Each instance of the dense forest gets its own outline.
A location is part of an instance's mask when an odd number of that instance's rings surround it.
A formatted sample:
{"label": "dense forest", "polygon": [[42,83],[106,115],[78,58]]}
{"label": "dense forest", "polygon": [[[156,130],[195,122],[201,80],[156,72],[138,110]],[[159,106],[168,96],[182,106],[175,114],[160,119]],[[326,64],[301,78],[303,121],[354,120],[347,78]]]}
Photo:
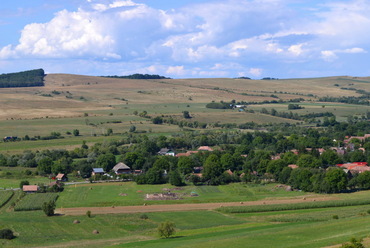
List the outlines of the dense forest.
{"label": "dense forest", "polygon": [[44,80],[45,74],[43,69],[34,69],[36,70],[32,70],[14,73],[2,74],[0,76],[0,88],[22,87],[44,86]]}
{"label": "dense forest", "polygon": [[170,78],[158,75],[152,74],[154,75],[146,74],[131,74],[133,75],[123,76],[116,76],[118,75],[110,76],[102,76],[105,77],[112,78],[129,79],[170,79]]}

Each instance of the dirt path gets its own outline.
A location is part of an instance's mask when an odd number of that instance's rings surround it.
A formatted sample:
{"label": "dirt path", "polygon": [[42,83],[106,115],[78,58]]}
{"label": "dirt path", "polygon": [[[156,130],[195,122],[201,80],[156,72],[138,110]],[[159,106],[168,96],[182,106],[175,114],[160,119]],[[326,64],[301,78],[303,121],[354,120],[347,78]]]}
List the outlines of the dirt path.
{"label": "dirt path", "polygon": [[261,205],[282,204],[286,204],[306,202],[315,201],[321,201],[336,200],[337,198],[329,196],[324,197],[300,198],[293,199],[271,200],[256,201],[244,202],[234,202],[212,203],[186,204],[179,204],[157,205],[131,206],[100,207],[94,207],[72,208],[60,208],[55,211],[57,214],[74,215],[85,215],[88,210],[93,214],[107,214],[130,213],[157,212],[183,211],[204,210],[212,210],[218,208],[222,206],[226,207],[229,206],[244,206]]}

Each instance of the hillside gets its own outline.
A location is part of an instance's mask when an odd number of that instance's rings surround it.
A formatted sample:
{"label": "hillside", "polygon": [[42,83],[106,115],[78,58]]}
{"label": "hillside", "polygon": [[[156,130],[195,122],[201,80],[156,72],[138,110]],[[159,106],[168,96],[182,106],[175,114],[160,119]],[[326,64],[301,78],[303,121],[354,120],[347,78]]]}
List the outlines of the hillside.
{"label": "hillside", "polygon": [[[111,78],[65,74],[47,74],[45,78],[45,87],[14,88],[0,88],[0,135],[6,136],[45,135],[54,130],[63,133],[74,128],[79,129],[82,135],[97,133],[101,133],[108,128],[112,128],[117,133],[126,132],[132,124],[140,130],[157,132],[180,131],[179,127],[175,125],[154,125],[150,119],[138,115],[146,112],[148,117],[169,116],[176,120],[182,121],[182,111],[189,111],[192,118],[186,121],[191,122],[214,124],[234,123],[238,125],[248,122],[260,123],[298,123],[295,119],[283,118],[266,113],[273,109],[282,113],[290,111],[294,114],[301,116],[313,113],[317,114],[329,112],[335,114],[338,120],[346,120],[349,115],[356,115],[360,117],[370,111],[367,92],[370,92],[370,78],[336,77],[301,79],[265,80],[232,79],[228,78],[188,79],[160,79],[140,80]],[[228,102],[233,101],[247,103],[247,111],[241,113],[236,110],[229,109],[225,110],[210,109],[205,106],[211,102]],[[366,104],[349,104],[333,101],[341,99],[337,97],[360,99]],[[303,108],[292,111],[288,109],[288,103],[293,99],[298,99],[299,103]],[[320,102],[320,97],[333,97],[332,102]]]}

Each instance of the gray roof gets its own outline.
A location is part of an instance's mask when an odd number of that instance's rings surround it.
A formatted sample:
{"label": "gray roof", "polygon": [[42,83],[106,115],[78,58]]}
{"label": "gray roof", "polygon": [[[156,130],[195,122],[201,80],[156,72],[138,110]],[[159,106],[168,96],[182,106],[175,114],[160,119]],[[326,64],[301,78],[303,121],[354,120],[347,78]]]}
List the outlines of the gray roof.
{"label": "gray roof", "polygon": [[127,171],[127,169],[130,170],[131,168],[125,164],[121,162],[117,164],[113,167],[114,172],[115,171],[126,169]]}
{"label": "gray roof", "polygon": [[103,168],[93,168],[93,172],[96,173],[104,173],[104,172]]}

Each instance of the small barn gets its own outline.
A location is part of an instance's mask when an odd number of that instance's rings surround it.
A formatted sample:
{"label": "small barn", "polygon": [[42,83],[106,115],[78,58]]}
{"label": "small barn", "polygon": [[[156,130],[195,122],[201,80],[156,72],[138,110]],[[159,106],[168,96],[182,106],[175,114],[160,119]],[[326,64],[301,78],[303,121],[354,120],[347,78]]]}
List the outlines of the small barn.
{"label": "small barn", "polygon": [[131,168],[125,164],[121,162],[117,164],[113,167],[113,171],[118,175],[119,174],[131,174]]}
{"label": "small barn", "polygon": [[23,185],[23,189],[22,187],[23,192],[30,193],[35,193],[39,190],[39,186],[37,185]]}
{"label": "small barn", "polygon": [[93,168],[92,175],[92,176],[99,175],[104,175],[104,173],[105,173],[103,168]]}
{"label": "small barn", "polygon": [[58,175],[57,173],[56,180],[61,181],[67,181],[67,177],[66,174],[59,173]]}

